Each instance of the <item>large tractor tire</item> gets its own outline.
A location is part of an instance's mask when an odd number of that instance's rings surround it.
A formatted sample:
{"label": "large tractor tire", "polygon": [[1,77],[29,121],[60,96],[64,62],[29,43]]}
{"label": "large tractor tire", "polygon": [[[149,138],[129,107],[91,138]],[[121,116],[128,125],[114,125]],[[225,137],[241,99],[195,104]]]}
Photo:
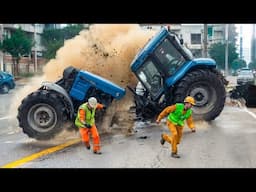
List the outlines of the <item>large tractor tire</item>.
{"label": "large tractor tire", "polygon": [[194,97],[196,101],[196,105],[192,108],[193,112],[193,117],[198,120],[202,119],[208,121],[214,120],[222,111],[224,107],[225,103],[226,95],[226,91],[223,82],[215,72],[211,70],[207,69],[199,69],[201,70],[196,70],[189,73],[177,84],[174,93],[174,103],[183,102],[186,96],[190,96]]}
{"label": "large tractor tire", "polygon": [[67,120],[67,116],[65,112],[65,108],[61,98],[56,92],[45,90],[41,90],[34,92],[27,96],[22,102],[22,103],[18,109],[18,115],[17,117],[19,122],[19,126],[24,130],[22,131],[30,137],[39,140],[48,140],[54,138],[54,136],[62,131],[64,122]]}
{"label": "large tractor tire", "polygon": [[8,84],[4,84],[0,86],[0,93],[5,94],[9,93],[10,88],[9,88]]}

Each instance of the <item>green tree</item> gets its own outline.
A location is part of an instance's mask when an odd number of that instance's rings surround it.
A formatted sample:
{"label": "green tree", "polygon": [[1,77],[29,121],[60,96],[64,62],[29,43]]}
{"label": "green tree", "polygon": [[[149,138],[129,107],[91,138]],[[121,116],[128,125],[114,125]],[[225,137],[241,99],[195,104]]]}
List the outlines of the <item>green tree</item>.
{"label": "green tree", "polygon": [[242,59],[235,59],[231,64],[231,68],[234,70],[235,74],[237,70],[241,68],[246,67],[246,61]]}
{"label": "green tree", "polygon": [[43,31],[42,38],[42,43],[46,49],[46,50],[44,53],[44,57],[48,59],[51,59],[55,57],[56,55],[57,50],[64,45],[64,41],[68,39],[70,39],[79,34],[80,31],[84,29],[84,26],[81,24],[76,24],[72,25],[68,25],[67,27],[60,29],[46,29]]}
{"label": "green tree", "polygon": [[255,71],[256,67],[256,61],[252,61],[254,62],[250,62],[248,66],[250,69],[254,69]]}
{"label": "green tree", "polygon": [[12,33],[10,37],[6,36],[4,37],[3,41],[0,45],[0,49],[4,52],[5,52],[9,53],[12,57],[12,63],[13,61],[12,69],[12,73],[15,75],[19,75],[19,62],[21,58],[23,55],[27,55],[31,53],[31,51],[33,44],[33,40],[30,38],[19,28]]}
{"label": "green tree", "polygon": [[[214,59],[216,61],[218,68],[223,69],[225,69],[225,47],[226,45],[222,43],[216,43],[214,44],[213,44],[209,47],[209,51],[210,57]],[[234,60],[238,58],[238,52],[237,54],[235,44],[231,43],[229,43],[228,48],[228,67],[231,68],[231,64]]]}

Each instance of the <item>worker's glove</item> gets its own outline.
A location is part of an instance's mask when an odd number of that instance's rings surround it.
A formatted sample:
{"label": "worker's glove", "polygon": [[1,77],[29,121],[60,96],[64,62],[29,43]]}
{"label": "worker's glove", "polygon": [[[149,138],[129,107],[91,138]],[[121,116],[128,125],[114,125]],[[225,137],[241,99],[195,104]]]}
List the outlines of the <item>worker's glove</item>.
{"label": "worker's glove", "polygon": [[90,129],[92,126],[89,124],[84,124],[85,127]]}

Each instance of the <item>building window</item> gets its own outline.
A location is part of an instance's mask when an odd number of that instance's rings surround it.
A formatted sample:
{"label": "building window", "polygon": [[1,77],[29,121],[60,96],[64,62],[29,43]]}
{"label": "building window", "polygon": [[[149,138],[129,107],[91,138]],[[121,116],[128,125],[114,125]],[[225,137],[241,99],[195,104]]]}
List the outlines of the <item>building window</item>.
{"label": "building window", "polygon": [[201,44],[201,34],[200,33],[198,34],[191,34],[191,44]]}
{"label": "building window", "polygon": [[8,30],[4,30],[4,35],[3,33],[4,37],[10,38],[11,36],[11,32]]}

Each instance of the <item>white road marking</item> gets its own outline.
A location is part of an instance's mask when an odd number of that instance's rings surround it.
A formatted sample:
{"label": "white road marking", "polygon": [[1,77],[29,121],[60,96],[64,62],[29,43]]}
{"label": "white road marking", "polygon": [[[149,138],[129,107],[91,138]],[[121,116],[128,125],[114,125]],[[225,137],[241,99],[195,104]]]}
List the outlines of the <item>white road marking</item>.
{"label": "white road marking", "polygon": [[9,132],[8,131],[7,135],[11,135],[17,133],[21,132],[19,131],[21,130],[17,130]]}
{"label": "white road marking", "polygon": [[246,108],[243,108],[245,112],[246,112],[252,116],[252,117],[256,119],[256,114],[250,111]]}
{"label": "white road marking", "polygon": [[10,135],[15,133],[13,130],[12,132],[8,132],[7,135]]}
{"label": "white road marking", "polygon": [[6,143],[14,143],[14,141],[5,141],[7,142],[3,142]]}
{"label": "white road marking", "polygon": [[8,116],[4,117],[1,117],[0,120],[10,119],[11,117],[12,116]]}

